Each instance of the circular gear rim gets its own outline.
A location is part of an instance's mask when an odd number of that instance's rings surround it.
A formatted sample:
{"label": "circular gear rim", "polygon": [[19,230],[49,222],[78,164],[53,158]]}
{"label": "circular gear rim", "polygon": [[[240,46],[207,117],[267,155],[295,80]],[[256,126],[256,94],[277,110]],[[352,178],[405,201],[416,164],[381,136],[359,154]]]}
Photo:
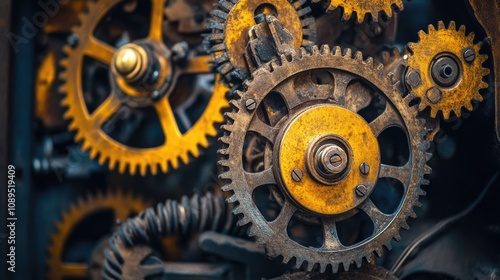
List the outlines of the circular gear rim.
{"label": "circular gear rim", "polygon": [[[61,279],[72,276],[62,275],[62,270],[58,270],[65,264],[62,260],[62,256],[65,245],[75,226],[89,215],[103,210],[112,209],[117,212],[115,214],[122,222],[129,218],[122,215],[134,213],[138,214],[143,210],[147,208],[150,204],[140,197],[131,193],[127,193],[119,191],[109,191],[104,194],[100,191],[93,195],[89,193],[86,198],[80,197],[76,203],[70,205],[69,210],[63,213],[62,218],[55,225],[56,232],[50,235],[51,242],[47,250],[49,257],[47,261],[47,265],[48,269],[47,274],[48,278],[54,280]],[[127,211],[122,213],[118,213],[117,209],[123,208],[125,206]],[[86,276],[88,276],[88,267],[87,272]]]}
{"label": "circular gear rim", "polygon": [[[216,4],[209,20],[208,30],[211,30],[211,34],[208,34],[204,42],[212,56],[213,60],[213,68],[222,75],[222,79],[229,85],[241,83],[251,75],[240,66],[236,65],[234,61],[244,61],[242,53],[237,53],[242,57],[236,58],[228,53],[231,47],[226,43],[227,37],[227,26],[228,18],[232,10],[239,5],[245,5],[254,4],[249,0],[221,0]],[[301,27],[300,34],[302,37],[301,45],[293,46],[297,48],[301,46],[303,47],[312,46],[316,41],[315,19],[312,15],[312,11],[310,7],[304,5],[305,2],[301,0],[268,0],[274,2],[281,1],[290,5],[295,11]],[[278,18],[283,24],[286,29],[288,21],[282,21],[288,17],[283,18],[278,15]],[[255,9],[265,4],[270,4],[266,2],[259,4]],[[236,36],[241,38],[241,33]]]}
{"label": "circular gear rim", "polygon": [[[242,118],[252,118],[245,115],[245,105],[242,97],[244,93],[237,91],[240,99],[231,101],[232,112],[226,114],[227,119],[226,124],[222,126],[224,134],[220,139],[224,146],[218,151],[222,158],[218,163],[225,170],[220,174],[220,178],[226,181],[223,191],[232,192],[231,196],[226,201],[230,203],[238,203],[232,212],[239,217],[239,225],[249,225],[248,234],[265,247],[268,255],[274,257],[283,256],[282,262],[286,263],[295,258],[295,267],[298,269],[304,266],[309,272],[319,264],[319,271],[324,272],[330,267],[334,273],[338,271],[340,264],[344,265],[344,269],[348,270],[350,264],[355,263],[359,268],[364,259],[371,263],[375,262],[375,255],[382,256],[383,248],[392,249],[391,239],[400,240],[400,228],[408,229],[407,217],[417,217],[413,210],[415,206],[420,207],[419,197],[426,194],[419,185],[428,185],[429,181],[423,175],[430,174],[431,168],[426,164],[433,154],[425,152],[431,145],[424,137],[423,125],[424,121],[417,118],[417,108],[408,106],[413,98],[409,95],[403,98],[395,86],[391,84],[383,73],[383,65],[374,66],[371,58],[363,61],[362,54],[358,52],[353,59],[350,48],[342,52],[338,46],[331,52],[329,47],[325,45],[320,49],[315,45],[310,53],[302,47],[298,54],[288,58],[284,56],[280,57],[280,65],[276,62],[272,62],[254,72],[254,77],[244,83],[246,94],[254,85],[259,85],[259,92],[266,92],[268,87],[272,88],[283,80],[275,79],[271,75],[288,77],[305,69],[310,70],[316,68],[333,68],[354,73],[362,74],[371,73],[375,81],[370,81],[374,86],[385,88],[384,95],[395,105],[405,109],[403,113],[407,116],[405,122],[410,134],[415,134],[409,140],[410,147],[415,147],[419,152],[411,156],[409,162],[415,167],[411,172],[407,194],[403,199],[403,205],[390,223],[391,228],[387,228],[369,242],[354,248],[348,252],[342,252],[335,254],[328,252],[323,252],[315,257],[311,257],[309,249],[296,243],[292,244],[283,243],[284,235],[275,235],[263,216],[257,214],[252,198],[242,180],[238,180],[243,167],[233,156],[241,153],[242,147],[240,141],[247,131],[240,123]],[[313,63],[318,63],[314,67],[308,68],[304,66]],[[387,92],[391,93],[391,98],[387,96]]]}
{"label": "circular gear rim", "polygon": [[[449,118],[452,111],[457,117],[461,117],[461,108],[463,107],[470,111],[473,111],[472,100],[481,102],[483,98],[479,91],[489,86],[481,79],[490,73],[489,68],[483,68],[482,64],[487,60],[488,56],[483,54],[479,54],[481,43],[474,44],[474,31],[466,35],[466,27],[462,24],[457,31],[455,21],[450,22],[447,29],[443,22],[439,20],[437,30],[434,25],[429,25],[427,33],[422,30],[418,33],[419,39],[419,43],[412,43],[408,44],[407,48],[410,53],[405,59],[410,71],[420,71],[421,83],[416,87],[410,87],[412,94],[421,99],[418,108],[422,112],[425,108],[430,107],[430,114],[432,118],[437,118],[438,112],[442,112],[444,120]],[[435,57],[441,54],[452,54],[459,62],[462,75],[456,83],[450,87],[442,87],[433,82],[430,69]],[[426,91],[434,87],[442,91],[443,96],[441,100],[434,104],[426,98]],[[472,63],[466,62],[463,57],[462,51],[467,48],[472,48],[477,56]]]}
{"label": "circular gear rim", "polygon": [[[110,170],[118,169],[119,173],[124,173],[128,169],[129,173],[133,175],[139,170],[142,176],[146,175],[148,168],[154,176],[157,172],[159,166],[163,173],[167,173],[170,169],[177,169],[181,162],[187,166],[191,157],[198,158],[201,150],[209,147],[209,139],[217,136],[218,131],[216,127],[224,120],[222,111],[228,107],[226,96],[228,90],[220,80],[220,76],[216,74],[213,92],[211,97],[202,114],[189,130],[182,134],[173,120],[172,109],[165,95],[155,104],[160,109],[156,109],[159,119],[169,119],[170,125],[167,130],[164,126],[162,132],[172,140],[170,144],[167,139],[162,145],[152,148],[137,148],[129,147],[113,139],[103,131],[100,126],[96,127],[92,118],[98,110],[105,106],[114,110],[110,115],[117,111],[122,105],[112,92],[90,116],[83,100],[83,92],[80,84],[81,78],[80,72],[83,66],[83,55],[89,55],[84,53],[90,43],[83,44],[81,39],[76,47],[67,46],[63,49],[67,57],[61,60],[62,71],[58,77],[63,82],[59,90],[64,96],[60,104],[67,109],[64,115],[64,119],[71,119],[68,129],[75,132],[75,142],[82,142],[82,151],[90,151],[90,159],[98,158],[99,164],[104,165],[108,160],[108,166]],[[113,53],[112,47],[98,40],[89,30],[93,31],[99,21],[107,12],[123,0],[105,0],[103,1],[88,1],[87,12],[80,15],[80,25],[73,28],[72,32],[83,38],[87,37],[93,40],[94,45],[99,45],[100,50],[104,53]],[[161,38],[161,27],[152,27],[157,25],[161,26],[163,22],[165,0],[151,0],[152,10],[151,24],[149,37],[156,38]],[[94,58],[99,60],[99,56]]]}
{"label": "circular gear rim", "polygon": [[366,15],[368,14],[372,15],[373,21],[378,21],[379,15],[380,12],[384,12],[388,17],[392,17],[394,12],[393,7],[397,8],[398,10],[402,11],[404,7],[403,0],[371,0],[367,1],[353,0],[330,0],[328,11],[332,11],[337,8],[342,8],[343,10],[342,20],[349,20],[355,12],[357,16],[356,18],[358,23],[362,23],[364,20]]}

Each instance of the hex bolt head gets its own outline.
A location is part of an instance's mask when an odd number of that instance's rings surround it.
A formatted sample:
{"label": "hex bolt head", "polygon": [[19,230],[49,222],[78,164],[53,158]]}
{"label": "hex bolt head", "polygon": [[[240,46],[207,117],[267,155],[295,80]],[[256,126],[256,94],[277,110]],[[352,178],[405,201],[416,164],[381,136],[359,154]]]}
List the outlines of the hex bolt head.
{"label": "hex bolt head", "polygon": [[248,111],[252,111],[255,110],[256,106],[256,101],[253,99],[247,99],[245,102],[245,107]]}
{"label": "hex bolt head", "polygon": [[367,193],[367,187],[361,184],[356,187],[355,192],[358,197],[364,197]]}
{"label": "hex bolt head", "polygon": [[406,76],[406,83],[413,88],[416,88],[421,85],[422,82],[420,74],[418,71],[410,71]]}
{"label": "hex bolt head", "polygon": [[297,182],[300,182],[303,177],[303,174],[301,170],[297,168],[295,168],[294,170],[293,168],[291,175],[293,180]]}
{"label": "hex bolt head", "polygon": [[438,89],[433,87],[434,88],[430,88],[426,93],[426,96],[431,103],[436,104],[441,101],[442,97],[442,93],[441,90]]}
{"label": "hex bolt head", "polygon": [[469,47],[464,50],[463,51],[463,58],[464,58],[466,62],[470,63],[474,61],[476,57],[476,54],[473,49]]}
{"label": "hex bolt head", "polygon": [[370,165],[368,163],[364,162],[360,164],[359,168],[361,173],[365,175],[367,175],[369,173],[370,169]]}

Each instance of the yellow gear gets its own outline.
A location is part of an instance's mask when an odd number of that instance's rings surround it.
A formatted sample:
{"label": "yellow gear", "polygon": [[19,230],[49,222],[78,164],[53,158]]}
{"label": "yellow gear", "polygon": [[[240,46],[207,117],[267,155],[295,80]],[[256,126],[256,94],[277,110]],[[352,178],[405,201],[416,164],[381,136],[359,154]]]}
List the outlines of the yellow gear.
{"label": "yellow gear", "polygon": [[359,0],[331,0],[329,5],[328,10],[331,11],[339,7],[343,8],[343,19],[348,20],[354,12],[357,14],[357,22],[359,23],[363,22],[366,14],[371,14],[374,21],[378,21],[379,12],[383,11],[387,16],[392,17],[393,13],[393,6],[400,10],[403,10],[403,0],[371,0],[367,1]]}
{"label": "yellow gear", "polygon": [[[90,276],[93,275],[92,268],[88,263],[71,263],[63,261],[63,256],[67,243],[73,232],[81,222],[92,215],[104,212],[112,211],[113,215],[113,221],[119,220],[123,222],[128,218],[136,215],[150,205],[136,195],[128,194],[119,191],[115,191],[104,194],[99,193],[95,196],[89,195],[86,200],[80,198],[77,204],[73,205],[69,208],[69,212],[63,214],[62,219],[56,225],[57,232],[51,235],[51,244],[48,249],[49,254],[48,265],[48,279],[54,280],[63,279],[95,279]],[[108,240],[103,240],[106,245]]]}
{"label": "yellow gear", "polygon": [[[207,137],[216,137],[217,131],[214,125],[223,121],[222,109],[228,106],[227,101],[225,97],[228,89],[216,79],[212,95],[204,111],[195,124],[182,134],[175,120],[172,107],[167,96],[162,96],[153,104],[160,121],[166,140],[161,146],[150,148],[138,148],[130,147],[111,138],[102,128],[103,123],[122,107],[122,102],[114,90],[100,106],[91,114],[87,110],[83,95],[82,80],[83,57],[88,56],[106,64],[111,68],[117,49],[97,39],[93,34],[97,24],[104,16],[123,0],[107,0],[89,3],[88,13],[82,17],[82,25],[73,30],[79,37],[78,45],[64,48],[69,58],[62,60],[62,65],[66,70],[60,75],[66,82],[60,89],[66,96],[61,103],[68,108],[65,117],[72,120],[69,126],[69,130],[76,130],[75,141],[83,141],[82,150],[90,150],[90,157],[95,158],[99,154],[99,163],[103,164],[108,160],[109,168],[113,169],[119,164],[118,171],[123,174],[128,166],[131,174],[135,174],[138,168],[143,176],[147,173],[148,166],[152,174],[156,174],[159,165],[163,172],[167,172],[170,164],[173,169],[179,168],[179,159],[186,165],[189,161],[189,156],[199,157],[199,147],[205,148],[209,145]],[[151,27],[146,41],[162,44],[162,36],[163,10],[166,0],[152,0]],[[209,56],[196,56],[188,58],[186,69],[177,69],[176,75],[209,73]],[[130,96],[141,96],[144,90],[140,90],[124,84],[123,79],[117,78],[119,86]],[[163,76],[159,79],[166,81],[168,77]],[[168,70],[168,66],[162,65],[163,69]]]}
{"label": "yellow gear", "polygon": [[[466,34],[466,28],[462,25],[457,31],[455,22],[450,22],[449,27],[445,27],[444,23],[439,21],[437,30],[433,25],[429,25],[428,32],[419,31],[419,42],[407,44],[411,55],[405,57],[409,67],[408,73],[418,70],[421,82],[410,86],[412,93],[421,100],[418,109],[421,111],[430,106],[430,113],[431,117],[435,118],[438,112],[442,112],[444,119],[448,119],[452,110],[459,118],[462,106],[472,111],[472,100],[482,101],[483,99],[478,91],[489,86],[481,79],[485,76],[489,74],[489,69],[481,67],[487,59],[487,55],[483,55],[479,54],[480,48],[480,44],[474,44],[474,33]],[[442,86],[433,74],[433,66],[437,60],[444,57],[450,58],[458,66],[457,79],[449,85]],[[470,54],[474,56],[469,62],[465,60],[466,50],[469,50]]]}

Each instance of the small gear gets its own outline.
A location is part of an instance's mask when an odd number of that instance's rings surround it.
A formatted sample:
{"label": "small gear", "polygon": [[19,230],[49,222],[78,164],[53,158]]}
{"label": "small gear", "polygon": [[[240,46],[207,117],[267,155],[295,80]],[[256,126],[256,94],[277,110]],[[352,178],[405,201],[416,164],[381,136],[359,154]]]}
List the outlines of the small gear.
{"label": "small gear", "polygon": [[419,31],[419,43],[410,43],[407,47],[410,55],[406,56],[406,62],[409,68],[406,75],[406,83],[414,95],[420,99],[419,110],[423,111],[426,107],[430,107],[430,114],[432,118],[436,117],[438,112],[442,112],[444,119],[448,119],[453,111],[457,117],[461,116],[461,107],[472,110],[472,100],[482,101],[483,99],[479,91],[489,86],[481,79],[490,73],[489,68],[483,68],[482,64],[487,60],[487,55],[478,54],[481,47],[480,43],[474,45],[474,33],[466,34],[466,28],[462,25],[457,31],[455,22],[451,21],[447,29],[441,20],[436,29],[433,25],[429,25],[427,33]]}
{"label": "small gear", "polygon": [[[48,279],[54,280],[63,279],[80,279],[84,278],[93,279],[100,279],[102,270],[102,262],[104,258],[104,249],[108,244],[108,237],[112,233],[115,223],[119,220],[123,222],[139,213],[150,205],[141,198],[136,195],[128,194],[118,191],[113,191],[105,194],[99,193],[96,196],[88,195],[86,199],[79,199],[78,203],[73,205],[69,208],[69,212],[63,214],[62,220],[58,222],[56,226],[57,232],[51,235],[51,244],[48,249],[49,254],[48,265]],[[98,223],[103,227],[102,236],[98,236],[92,239],[96,242],[90,246],[95,246],[91,254],[90,259],[86,256],[81,257],[81,262],[76,262],[73,260],[65,260],[68,255],[67,250],[71,242],[75,240],[71,236],[82,234],[80,225],[84,224],[86,220],[93,218],[93,223]],[[95,229],[87,235],[93,236],[95,232],[99,232],[99,229]],[[82,237],[79,239],[86,242],[90,241]],[[108,219],[107,212],[112,214]],[[78,247],[77,250],[83,249]]]}
{"label": "small gear", "polygon": [[371,14],[373,21],[379,21],[379,12],[384,12],[388,17],[392,17],[393,13],[393,6],[399,10],[403,10],[403,0],[371,0],[367,1],[355,0],[331,0],[328,9],[330,12],[339,7],[343,9],[343,19],[347,20],[351,17],[353,13],[357,13],[357,22],[359,23],[363,22],[366,14]]}
{"label": "small gear", "polygon": [[[208,62],[210,59],[209,55],[196,55],[189,53],[186,44],[182,43],[167,46],[162,34],[165,0],[151,0],[151,17],[145,17],[146,22],[141,22],[138,26],[149,26],[149,30],[142,30],[142,35],[134,34],[133,30],[111,31],[102,29],[110,26],[114,28],[123,28],[123,24],[113,24],[114,20],[126,18],[122,16],[115,16],[118,12],[126,14],[137,8],[122,0],[102,0],[97,2],[89,1],[88,13],[81,17],[82,24],[74,29],[70,45],[64,49],[68,57],[60,63],[66,69],[60,76],[64,83],[60,89],[65,96],[61,104],[67,107],[65,118],[72,119],[68,129],[76,131],[75,141],[83,141],[82,150],[90,150],[90,158],[96,158],[99,154],[99,164],[105,164],[107,160],[110,169],[118,168],[120,174],[128,170],[133,175],[139,170],[141,175],[145,175],[148,169],[155,175],[159,166],[162,172],[178,168],[180,161],[186,165],[192,157],[199,157],[200,148],[207,148],[209,144],[207,137],[216,137],[217,131],[215,124],[223,121],[222,111],[227,105],[226,94],[228,89],[212,74],[215,80],[212,93],[206,98],[206,106],[198,117],[192,119],[191,126],[187,126],[178,123],[177,109],[183,101],[190,101],[190,95],[195,91],[182,89],[194,85],[192,81],[181,80],[185,77],[199,76],[210,73]],[[115,124],[109,125],[110,120],[122,121],[133,112],[143,110],[158,124],[147,136],[136,137],[136,142],[159,140],[152,144],[140,145],[133,145],[121,140],[109,133],[117,130]],[[101,94],[102,96],[91,111],[88,100],[99,100],[87,95]],[[103,26],[99,23],[106,17],[110,23]],[[95,80],[99,88],[95,89],[89,85]],[[118,39],[108,34],[119,34]],[[137,5],[148,4],[142,0]],[[139,18],[130,16],[131,21]]]}
{"label": "small gear", "polygon": [[[326,45],[319,48],[314,46],[311,53],[302,48],[291,56],[281,56],[279,60],[265,65],[254,72],[252,78],[245,82],[243,92],[235,91],[241,99],[231,101],[233,112],[227,114],[227,123],[221,127],[226,132],[220,139],[224,146],[219,150],[222,159],[218,163],[224,170],[219,177],[227,182],[223,189],[232,194],[226,201],[237,204],[232,212],[240,218],[239,225],[250,225],[248,234],[262,244],[271,257],[283,256],[283,262],[293,262],[296,268],[327,270],[337,271],[341,264],[346,269],[353,263],[360,267],[364,258],[373,264],[376,255],[381,256],[383,246],[391,249],[391,239],[400,240],[399,228],[408,229],[407,217],[417,217],[412,207],[420,205],[419,196],[426,194],[419,186],[430,182],[423,177],[432,171],[426,163],[432,155],[425,151],[431,146],[426,139],[422,121],[417,117],[418,109],[409,106],[413,96],[403,97],[384,74],[382,65],[374,67],[372,58],[363,61],[359,52],[353,57],[349,48],[343,52],[337,47],[333,51]],[[390,127],[398,127],[405,134],[410,155],[400,165],[382,162],[378,137]],[[381,178],[390,178],[403,184],[404,191],[393,212],[379,209],[372,195]],[[338,228],[342,222],[354,219],[358,213],[365,213],[374,229],[370,235],[360,240],[340,240]],[[247,170],[244,160],[250,135],[258,135],[264,138],[272,149],[272,156],[263,155],[263,164],[252,163],[258,170]],[[374,102],[382,102],[386,105],[373,119],[368,120],[357,113],[369,105],[351,96],[361,88],[377,93]],[[280,205],[274,216],[261,205],[263,200]],[[309,239],[320,243],[313,245],[301,241],[301,234],[314,234]],[[294,232],[292,223],[307,222],[307,228]],[[260,196],[260,191],[269,187],[268,195]],[[272,120],[268,117],[281,116]],[[280,195],[281,200],[272,198]],[[312,229],[316,223],[320,227]]]}
{"label": "small gear", "polygon": [[213,63],[218,72],[222,74],[224,80],[230,84],[239,83],[244,80],[251,74],[247,67],[244,55],[246,46],[251,37],[248,34],[252,26],[257,24],[255,17],[262,13],[268,15],[275,15],[282,24],[292,35],[293,39],[292,45],[296,50],[301,46],[309,46],[315,43],[316,38],[315,27],[315,21],[310,8],[304,6],[305,1],[293,0],[269,0],[265,1],[247,0],[222,0],[215,6],[209,26],[213,33],[208,35],[205,41],[209,48],[209,52],[213,53],[214,57]]}

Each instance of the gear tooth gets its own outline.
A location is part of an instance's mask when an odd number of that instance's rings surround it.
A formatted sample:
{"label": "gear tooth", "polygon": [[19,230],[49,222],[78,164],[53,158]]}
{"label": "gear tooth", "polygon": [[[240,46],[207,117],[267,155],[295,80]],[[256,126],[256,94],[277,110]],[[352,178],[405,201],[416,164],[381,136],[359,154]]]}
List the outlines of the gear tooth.
{"label": "gear tooth", "polygon": [[398,242],[401,241],[401,237],[399,232],[397,232],[393,238],[394,240]]}
{"label": "gear tooth", "polygon": [[[249,224],[251,221],[245,216],[241,216],[240,214],[240,217],[237,223],[237,225],[241,227],[242,226]],[[235,213],[233,209],[233,214]]]}
{"label": "gear tooth", "polygon": [[346,48],[345,50],[344,48],[343,56],[348,58],[352,58],[352,50],[350,48]]}
{"label": "gear tooth", "polygon": [[250,237],[257,236],[257,230],[252,226],[250,226],[247,231],[247,235]]}
{"label": "gear tooth", "polygon": [[438,24],[438,30],[445,30],[446,29],[445,25],[443,21],[439,21]]}
{"label": "gear tooth", "polygon": [[143,177],[146,176],[147,170],[147,166],[146,164],[143,164],[139,165],[140,172],[139,170],[141,176]]}
{"label": "gear tooth", "polygon": [[294,268],[297,269],[301,269],[302,266],[304,262],[304,260],[300,257],[295,256],[295,261]]}
{"label": "gear tooth", "polygon": [[468,41],[472,43],[473,42],[475,37],[475,33],[474,32],[470,32],[467,36],[468,37],[466,37]]}
{"label": "gear tooth", "polygon": [[448,28],[450,30],[457,31],[456,26],[456,25],[455,21],[450,21]]}
{"label": "gear tooth", "polygon": [[362,61],[363,60],[363,56],[361,52],[360,51],[356,51],[355,54],[355,59],[359,61]]}
{"label": "gear tooth", "polygon": [[302,47],[299,49],[299,58],[305,57],[305,56],[309,55],[308,51],[306,49]]}
{"label": "gear tooth", "polygon": [[379,258],[383,256],[383,252],[382,248],[376,248],[375,251],[376,254]]}
{"label": "gear tooth", "polygon": [[431,174],[432,172],[432,168],[428,165],[426,164],[424,167],[424,174]]}
{"label": "gear tooth", "polygon": [[320,263],[319,266],[319,271],[321,274],[325,274],[327,269],[327,267],[328,265],[324,263]]}
{"label": "gear tooth", "polygon": [[[443,115],[443,118],[447,120],[448,119],[449,119],[451,111],[446,109],[445,109],[441,111]],[[435,118],[437,114],[437,109],[434,110],[433,118]],[[460,110],[458,110],[458,112],[457,116],[460,116]]]}
{"label": "gear tooth", "polygon": [[270,67],[270,71],[268,72],[272,72],[270,73],[274,72],[274,70],[279,68],[279,66],[276,61],[272,60],[274,61],[272,61],[267,65]]}
{"label": "gear tooth", "polygon": [[112,170],[115,168],[116,164],[116,160],[112,158],[110,158],[109,161],[109,169]]}
{"label": "gear tooth", "polygon": [[[472,102],[470,101],[464,104],[466,106],[464,106],[467,110],[472,111],[473,109]],[[481,96],[478,94],[476,94],[472,97],[474,98],[472,99],[477,98],[478,95]],[[458,118],[460,113],[461,114],[460,109],[456,110],[459,112],[458,115],[456,112]],[[481,98],[482,100],[482,97]]]}
{"label": "gear tooth", "polygon": [[332,263],[331,265],[332,269],[332,273],[335,274],[339,271],[339,268],[340,264],[338,263]]}
{"label": "gear tooth", "polygon": [[169,159],[169,161],[168,161],[174,170],[177,169],[178,169],[179,165],[179,160],[176,158],[171,158],[173,159]]}
{"label": "gear tooth", "polygon": [[327,44],[323,44],[325,45],[322,45],[320,51],[321,55],[326,55],[330,54],[331,51],[329,46]]}
{"label": "gear tooth", "polygon": [[332,51],[334,56],[340,56],[342,51],[340,47],[339,46],[335,46],[333,50]]}
{"label": "gear tooth", "polygon": [[168,169],[168,162],[166,161],[162,162],[160,164],[161,169],[163,173],[167,173]]}
{"label": "gear tooth", "polygon": [[[418,32],[418,36],[420,40],[422,40],[428,35],[424,32],[426,31],[421,30]],[[433,25],[429,25],[429,34],[434,33],[435,33],[434,25],[433,27]],[[432,31],[433,29],[434,31]]]}
{"label": "gear tooth", "polygon": [[[415,206],[420,208],[424,205],[419,201],[416,201],[414,204]],[[416,214],[415,215],[416,217]]]}
{"label": "gear tooth", "polygon": [[458,31],[464,34],[465,34],[466,30],[466,27],[463,25],[460,26]]}
{"label": "gear tooth", "polygon": [[129,172],[131,175],[135,175],[137,171],[138,167],[139,166],[135,163],[130,163],[128,167],[129,167]]}
{"label": "gear tooth", "polygon": [[311,54],[315,56],[319,56],[320,55],[320,51],[317,45],[313,45],[315,46],[312,46],[311,51],[312,49],[312,53]]}
{"label": "gear tooth", "polygon": [[[486,68],[483,68],[482,73],[482,75],[483,77],[489,75],[490,73],[490,69]],[[480,88],[487,88],[488,86],[488,84],[483,81],[481,81]],[[485,59],[482,63],[485,61],[486,61]]]}
{"label": "gear tooth", "polygon": [[[82,144],[81,150],[85,152],[90,151],[88,150],[92,147],[91,146],[90,142],[86,141],[85,140]],[[81,135],[81,133],[77,133],[77,137]],[[83,138],[82,136],[78,138]],[[90,156],[92,159],[92,154]],[[78,139],[77,141],[79,141]]]}
{"label": "gear tooth", "polygon": [[365,65],[366,64],[369,66],[373,66],[373,58],[372,57],[368,57],[365,61]]}
{"label": "gear tooth", "polygon": [[432,157],[432,153],[427,153],[426,152],[425,157],[426,162],[430,160]]}
{"label": "gear tooth", "polygon": [[391,251],[392,249],[392,245],[390,240],[385,244],[384,245],[387,249],[387,250]]}
{"label": "gear tooth", "polygon": [[125,173],[126,168],[127,164],[126,162],[120,161],[119,164],[119,173],[121,174]]}
{"label": "gear tooth", "polygon": [[417,215],[413,209],[411,209],[409,213],[409,217],[414,218],[414,219],[417,218]]}
{"label": "gear tooth", "polygon": [[409,224],[405,221],[403,221],[400,226],[402,226],[400,227],[406,230],[409,230],[410,228]]}
{"label": "gear tooth", "polygon": [[429,185],[430,183],[430,181],[424,178],[423,177],[420,181],[420,184],[423,185]]}
{"label": "gear tooth", "polygon": [[102,154],[101,154],[98,160],[99,165],[104,165],[106,161],[108,158],[108,157]]}
{"label": "gear tooth", "polygon": [[426,194],[426,192],[420,188],[417,190],[417,194],[420,196],[425,196]]}
{"label": "gear tooth", "polygon": [[[90,151],[89,157],[92,159],[95,159],[98,155],[98,150],[90,146],[89,145]],[[88,143],[87,141],[86,143]]]}
{"label": "gear tooth", "polygon": [[305,261],[306,267],[306,271],[312,271],[314,267],[314,262],[310,261]]}

